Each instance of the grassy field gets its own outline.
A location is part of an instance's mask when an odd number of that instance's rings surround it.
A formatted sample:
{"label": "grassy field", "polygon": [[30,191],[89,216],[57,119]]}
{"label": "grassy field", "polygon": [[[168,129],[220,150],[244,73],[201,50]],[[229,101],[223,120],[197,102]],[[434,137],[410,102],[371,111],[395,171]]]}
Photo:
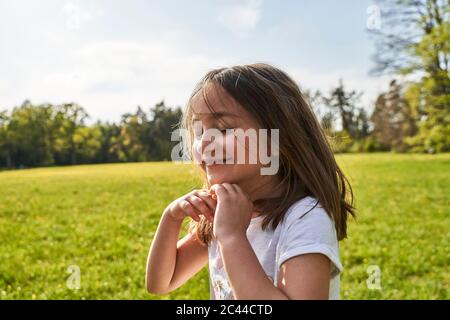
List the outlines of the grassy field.
{"label": "grassy field", "polygon": [[[203,270],[181,288],[169,295],[160,297],[148,295],[143,287],[147,252],[162,211],[169,202],[200,184],[190,166],[167,163],[135,163],[47,168],[0,172],[0,299],[209,299],[207,269]],[[363,154],[338,156],[338,160],[353,184],[359,219],[350,225],[349,238],[341,243],[341,257],[345,269],[341,278],[341,299],[448,299],[450,287],[449,261],[450,235],[450,154],[427,155]],[[375,264],[381,269],[381,290],[371,290],[367,288],[368,268]],[[70,274],[67,270],[72,264],[80,267],[81,285],[79,291],[67,288],[66,282]]]}

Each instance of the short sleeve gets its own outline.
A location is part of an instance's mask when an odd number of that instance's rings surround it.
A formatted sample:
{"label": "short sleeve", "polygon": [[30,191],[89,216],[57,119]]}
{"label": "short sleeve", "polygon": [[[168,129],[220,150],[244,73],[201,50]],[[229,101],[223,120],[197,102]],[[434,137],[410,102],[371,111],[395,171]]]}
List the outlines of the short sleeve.
{"label": "short sleeve", "polygon": [[295,204],[288,210],[281,232],[278,250],[279,250],[277,265],[277,270],[279,270],[282,264],[289,259],[296,256],[311,253],[319,253],[328,257],[332,263],[331,274],[331,279],[342,271],[342,267],[339,256],[339,247],[334,223],[327,213],[317,201],[311,202],[302,201]]}

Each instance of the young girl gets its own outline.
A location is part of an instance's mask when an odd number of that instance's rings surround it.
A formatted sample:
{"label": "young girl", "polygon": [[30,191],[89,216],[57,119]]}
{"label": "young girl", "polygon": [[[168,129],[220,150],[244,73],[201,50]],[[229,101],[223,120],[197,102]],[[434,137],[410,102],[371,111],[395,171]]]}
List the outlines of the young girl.
{"label": "young girl", "polygon": [[[190,192],[169,204],[163,213],[148,255],[146,281],[147,290],[154,294],[165,294],[178,288],[207,264],[210,275],[210,299],[338,299],[342,267],[339,256],[338,241],[346,237],[348,215],[354,215],[353,196],[350,185],[335,160],[326,138],[314,114],[295,82],[284,72],[270,65],[258,63],[217,69],[208,72],[198,84],[188,102],[182,125],[191,134],[190,154],[197,159],[204,177],[204,188]],[[246,148],[245,163],[220,163],[236,155],[236,149],[225,148],[225,142],[236,138],[231,129],[279,129],[278,151],[272,154],[278,157],[279,167],[275,175],[261,175],[261,168],[265,166],[259,159],[254,164],[248,161],[252,151]],[[219,161],[210,162],[206,154],[198,151],[207,149],[211,144],[224,149]],[[178,241],[182,221],[188,216],[193,219],[189,234]],[[224,139],[204,139],[205,131],[218,128]],[[201,122],[200,132],[194,132],[194,122]]]}

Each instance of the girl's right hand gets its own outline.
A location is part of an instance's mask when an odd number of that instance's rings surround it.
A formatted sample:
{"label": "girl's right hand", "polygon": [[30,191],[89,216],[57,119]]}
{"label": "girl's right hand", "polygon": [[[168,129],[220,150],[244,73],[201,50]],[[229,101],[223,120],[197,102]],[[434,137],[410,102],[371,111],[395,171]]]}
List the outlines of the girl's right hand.
{"label": "girl's right hand", "polygon": [[200,215],[203,215],[208,221],[213,222],[214,214],[217,203],[216,199],[213,198],[209,191],[205,189],[201,189],[199,190],[195,190],[175,200],[167,206],[167,207],[163,213],[168,215],[173,219],[179,221],[184,219],[185,217],[190,216],[194,220],[198,222],[200,221]]}

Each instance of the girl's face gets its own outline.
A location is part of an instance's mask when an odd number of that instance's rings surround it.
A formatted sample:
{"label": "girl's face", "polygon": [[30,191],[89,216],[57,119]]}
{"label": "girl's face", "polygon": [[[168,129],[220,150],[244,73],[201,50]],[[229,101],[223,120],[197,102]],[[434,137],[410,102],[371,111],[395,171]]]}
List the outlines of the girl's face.
{"label": "girl's face", "polygon": [[[192,101],[193,121],[202,132],[196,132],[196,138],[193,145],[194,157],[199,163],[206,162],[212,158],[215,160],[222,160],[222,164],[215,164],[202,166],[206,173],[208,181],[211,185],[223,183],[230,183],[237,184],[242,188],[249,193],[261,184],[261,177],[260,170],[261,166],[259,158],[256,153],[256,163],[253,161],[249,161],[251,154],[255,152],[254,148],[249,148],[250,144],[249,137],[245,137],[245,159],[244,163],[238,162],[238,158],[237,149],[242,147],[244,140],[240,139],[232,133],[224,131],[227,129],[242,129],[245,131],[252,128],[257,134],[259,126],[255,119],[226,93],[225,90],[218,85],[215,86],[208,84],[205,89],[209,104],[214,108],[214,115],[204,100],[201,90],[194,96]],[[222,132],[218,140],[216,137],[212,139],[204,133],[209,129],[217,129]],[[222,155],[211,152],[210,151],[215,149],[222,150]],[[226,160],[234,157],[234,162],[226,164]],[[250,141],[254,143],[258,146],[258,141]],[[226,146],[233,146],[227,149]]]}

